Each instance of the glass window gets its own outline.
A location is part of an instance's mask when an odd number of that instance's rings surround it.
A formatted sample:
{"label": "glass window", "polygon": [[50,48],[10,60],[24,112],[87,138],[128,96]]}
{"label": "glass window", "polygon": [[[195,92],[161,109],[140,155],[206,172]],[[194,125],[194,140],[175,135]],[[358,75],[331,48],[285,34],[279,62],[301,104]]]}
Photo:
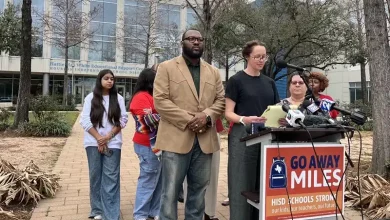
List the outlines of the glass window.
{"label": "glass window", "polygon": [[196,24],[197,22],[197,16],[195,12],[190,8],[187,8],[187,28],[189,28]]}
{"label": "glass window", "polygon": [[100,41],[90,41],[89,50],[89,54],[88,59],[92,61],[101,61],[102,59],[102,42]]}
{"label": "glass window", "polygon": [[111,24],[113,23],[104,23],[103,26],[103,35],[114,36],[116,35],[116,25],[115,23]]}
{"label": "glass window", "polygon": [[[65,54],[65,52],[64,48],[61,48],[55,45],[52,45],[51,50],[52,58],[64,58]],[[68,51],[69,55],[69,59],[80,59],[80,47],[78,46],[73,46],[75,47],[70,47]]]}
{"label": "glass window", "polygon": [[135,0],[125,0],[125,5],[136,6],[137,6],[137,1]]}
{"label": "glass window", "polygon": [[[353,103],[357,100],[361,100],[362,98],[361,82],[350,82],[350,90],[349,88],[350,94],[350,102]],[[367,85],[367,98],[369,102],[371,99],[370,83],[368,80]]]}
{"label": "glass window", "polygon": [[8,79],[0,78],[0,102],[12,102],[12,79]]}
{"label": "glass window", "polygon": [[36,14],[34,13],[38,13],[40,14],[44,12],[44,0],[33,0],[32,3],[32,15]]}
{"label": "glass window", "polygon": [[91,22],[90,25],[91,33],[93,33],[95,35],[103,35],[103,24],[98,22]]}
{"label": "glass window", "polygon": [[43,39],[42,35],[37,35],[39,36],[33,36],[33,39],[35,39],[34,43],[32,45],[32,57],[42,57],[43,49]]}
{"label": "glass window", "polygon": [[104,10],[103,3],[99,2],[91,1],[90,4],[90,9],[91,11],[95,9],[97,9],[99,13],[96,14],[92,20],[94,21],[98,21],[103,22],[103,15],[102,10]]}
{"label": "glass window", "polygon": [[[177,29],[180,27],[180,10],[179,12],[177,11],[170,11],[169,14],[169,19],[170,23],[169,24],[170,28]],[[174,26],[171,26],[172,25]]]}
{"label": "glass window", "polygon": [[116,51],[116,31],[117,9],[117,0],[105,0],[104,3],[100,2],[92,1],[91,4],[91,9],[96,7],[99,11],[98,15],[90,25],[91,30],[94,34],[91,41],[90,40],[89,60],[96,61],[115,61]]}
{"label": "glass window", "polygon": [[5,1],[4,0],[0,0],[0,12],[2,12],[4,10],[5,6]]}
{"label": "glass window", "polygon": [[117,6],[116,4],[108,3],[104,3],[103,14],[104,12],[104,22],[109,22],[116,23],[117,11]]}
{"label": "glass window", "polygon": [[144,47],[142,45],[135,43],[130,39],[129,39],[125,42],[124,49],[124,62],[131,63],[144,63],[145,59]]}
{"label": "glass window", "polygon": [[116,45],[115,42],[103,42],[103,54],[102,52],[103,57],[103,61],[115,62],[116,49]]}

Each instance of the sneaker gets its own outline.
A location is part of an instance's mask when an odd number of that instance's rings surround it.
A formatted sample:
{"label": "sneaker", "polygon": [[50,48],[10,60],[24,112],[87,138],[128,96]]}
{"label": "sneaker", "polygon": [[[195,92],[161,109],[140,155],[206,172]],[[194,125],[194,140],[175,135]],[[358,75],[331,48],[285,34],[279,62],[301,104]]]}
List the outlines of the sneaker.
{"label": "sneaker", "polygon": [[93,219],[96,220],[101,220],[102,218],[102,216],[100,215],[95,216]]}

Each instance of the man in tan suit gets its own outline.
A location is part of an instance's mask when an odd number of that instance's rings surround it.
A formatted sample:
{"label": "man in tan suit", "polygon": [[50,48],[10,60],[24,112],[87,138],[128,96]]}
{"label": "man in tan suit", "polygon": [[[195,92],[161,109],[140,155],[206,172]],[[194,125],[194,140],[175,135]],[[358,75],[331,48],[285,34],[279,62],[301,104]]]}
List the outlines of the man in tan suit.
{"label": "man in tan suit", "polygon": [[178,195],[185,177],[187,177],[188,187],[188,195],[185,210],[185,220],[202,220],[205,207],[204,196],[210,177],[212,154],[219,150],[218,138],[214,122],[224,111],[224,91],[220,76],[219,70],[200,59],[203,52],[203,45],[204,39],[198,30],[188,30],[182,36],[182,56],[177,57],[160,64],[155,78],[153,95],[155,108],[161,116],[157,138],[156,147],[162,150],[162,193],[160,215],[160,220],[176,220]]}

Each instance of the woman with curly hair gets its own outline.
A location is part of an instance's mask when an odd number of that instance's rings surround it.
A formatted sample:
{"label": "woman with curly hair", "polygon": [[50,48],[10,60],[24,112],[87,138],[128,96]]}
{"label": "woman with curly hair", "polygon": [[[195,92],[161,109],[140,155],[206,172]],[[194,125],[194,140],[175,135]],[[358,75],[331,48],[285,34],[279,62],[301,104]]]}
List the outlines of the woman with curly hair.
{"label": "woman with curly hair", "polygon": [[[322,92],[329,86],[329,81],[325,75],[319,72],[311,72],[310,74],[309,81],[309,85],[313,92],[314,96],[318,99],[327,99],[333,101],[332,97],[319,93]],[[331,118],[336,119],[339,111],[333,110],[329,112]]]}

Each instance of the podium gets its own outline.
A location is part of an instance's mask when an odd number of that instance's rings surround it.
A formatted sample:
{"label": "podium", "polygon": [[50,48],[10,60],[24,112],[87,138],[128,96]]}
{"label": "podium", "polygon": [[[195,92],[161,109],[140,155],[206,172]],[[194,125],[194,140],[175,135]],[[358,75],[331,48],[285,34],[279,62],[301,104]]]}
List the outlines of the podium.
{"label": "podium", "polygon": [[[247,202],[259,210],[259,220],[290,219],[292,214],[293,219],[336,219],[336,205],[335,198],[342,213],[344,213],[344,184],[345,152],[344,145],[340,144],[340,139],[344,138],[345,129],[341,128],[308,128],[311,138],[306,130],[302,128],[269,128],[257,133],[241,138],[241,141],[246,142],[246,147],[259,147],[255,144],[260,144],[261,149],[260,164],[260,183],[258,192],[241,192],[242,195],[247,198]],[[339,210],[337,210],[337,215],[340,216]]]}

